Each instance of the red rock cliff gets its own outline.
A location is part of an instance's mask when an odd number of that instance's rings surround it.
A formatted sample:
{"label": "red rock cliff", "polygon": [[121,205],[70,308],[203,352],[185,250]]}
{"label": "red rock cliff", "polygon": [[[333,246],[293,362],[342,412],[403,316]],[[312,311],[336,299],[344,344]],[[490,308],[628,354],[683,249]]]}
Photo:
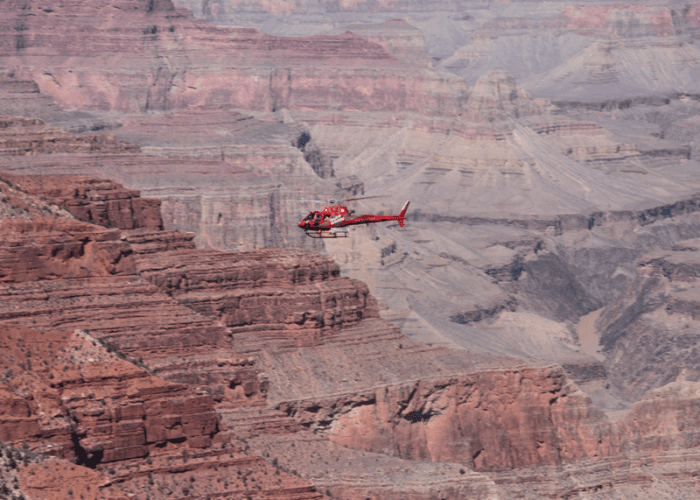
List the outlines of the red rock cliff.
{"label": "red rock cliff", "polygon": [[147,228],[162,228],[162,221],[160,213],[160,200],[141,198],[138,190],[129,190],[114,182],[83,176],[31,175],[20,176],[2,173],[0,179],[48,202],[63,207],[80,220],[103,226],[124,229]]}
{"label": "red rock cliff", "polygon": [[[115,5],[109,2],[81,2],[69,4],[25,2],[22,8],[7,4],[0,6],[3,18],[18,29],[5,32],[0,41],[0,56],[8,59],[16,77],[33,80],[64,107],[129,111],[165,110],[205,104],[228,105],[242,109],[277,110],[282,108],[304,110],[362,110],[411,111],[429,115],[458,114],[467,89],[459,78],[426,70],[418,71],[394,58],[381,46],[351,33],[329,36],[299,37],[272,37],[247,28],[218,28],[199,21],[163,2],[159,8],[150,8],[150,3],[131,0]],[[33,72],[32,66],[43,68]]]}
{"label": "red rock cliff", "polygon": [[600,410],[594,407],[583,393],[564,377],[562,369],[537,369],[487,371],[451,378],[427,380],[405,385],[383,387],[372,392],[335,400],[308,400],[292,403],[282,403],[280,408],[298,419],[302,424],[328,434],[332,441],[351,448],[391,454],[414,460],[430,460],[462,463],[476,470],[494,470],[543,465],[555,465],[576,460],[604,457],[616,453],[611,427]]}

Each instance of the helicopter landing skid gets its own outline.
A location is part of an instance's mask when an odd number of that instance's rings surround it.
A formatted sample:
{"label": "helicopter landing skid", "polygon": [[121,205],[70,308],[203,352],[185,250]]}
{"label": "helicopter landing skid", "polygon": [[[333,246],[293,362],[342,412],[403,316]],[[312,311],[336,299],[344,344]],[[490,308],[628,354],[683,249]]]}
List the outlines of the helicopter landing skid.
{"label": "helicopter landing skid", "polygon": [[349,230],[345,228],[334,228],[324,231],[306,231],[305,234],[312,238],[336,238],[341,237],[345,238],[348,237]]}

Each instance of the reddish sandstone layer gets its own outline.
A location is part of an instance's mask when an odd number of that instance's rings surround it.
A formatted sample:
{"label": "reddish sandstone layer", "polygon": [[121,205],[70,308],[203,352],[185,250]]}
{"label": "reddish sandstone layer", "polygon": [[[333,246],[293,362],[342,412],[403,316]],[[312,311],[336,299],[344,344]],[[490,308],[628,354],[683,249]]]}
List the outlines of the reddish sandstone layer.
{"label": "reddish sandstone layer", "polygon": [[[81,494],[86,498],[139,498],[145,491],[150,498],[164,499],[176,492],[191,498],[204,498],[208,495],[232,495],[287,499],[316,499],[320,497],[309,483],[291,475],[281,473],[239,444],[231,444],[229,436],[221,432],[212,399],[208,395],[198,394],[183,385],[167,382],[108,352],[101,344],[84,332],[70,333],[41,331],[19,326],[1,325],[3,386],[0,390],[3,411],[0,417],[0,439],[25,446],[35,451],[66,457],[76,465],[57,460],[51,460],[21,468],[19,472],[21,491],[39,498],[73,498]],[[85,468],[96,466],[102,473]],[[126,491],[113,487],[116,482]],[[176,474],[184,481],[173,480]]]}
{"label": "reddish sandstone layer", "polygon": [[1,439],[13,443],[29,443],[32,449],[66,458],[91,466],[149,455],[170,442],[197,448],[210,445],[212,436],[218,432],[218,423],[211,398],[197,395],[182,385],[170,383],[152,376],[142,369],[109,353],[89,335],[80,331],[72,333],[40,331],[18,326],[1,325],[3,349],[4,397]]}
{"label": "reddish sandstone layer", "polygon": [[[280,408],[309,428],[326,433],[332,441],[351,448],[388,454],[414,460],[429,460],[461,463],[480,471],[556,464],[589,458],[600,458],[616,453],[617,449],[610,426],[599,409],[595,408],[581,391],[565,378],[561,369],[526,368],[510,371],[486,371],[450,378],[425,380],[411,384],[384,387],[369,393],[347,396],[340,399],[310,400],[281,404]],[[352,430],[358,427],[363,430],[359,433]]]}
{"label": "reddish sandstone layer", "polygon": [[138,190],[126,190],[122,185],[109,181],[83,176],[39,175],[14,175],[0,172],[0,179],[26,192],[41,198],[47,202],[63,207],[80,220],[103,226],[123,229],[146,228],[161,228],[160,200],[141,198]]}
{"label": "reddish sandstone layer", "polygon": [[339,330],[368,318],[377,317],[376,303],[364,284],[348,278],[340,277],[337,265],[325,257],[291,248],[287,249],[266,249],[250,253],[230,254],[214,251],[193,251],[174,254],[155,254],[137,257],[139,272],[152,283],[184,305],[227,326],[233,335],[235,346],[242,352],[318,345]]}
{"label": "reddish sandstone layer", "polygon": [[[163,110],[205,105],[231,105],[239,109],[272,110],[286,109],[408,110],[430,115],[457,114],[466,95],[464,84],[457,78],[424,70],[418,71],[394,58],[381,46],[351,33],[327,36],[301,37],[275,37],[246,28],[220,28],[195,20],[166,1],[151,5],[132,0],[120,4],[85,2],[70,4],[27,2],[22,10],[5,4],[0,9],[8,25],[20,27],[19,31],[7,31],[0,39],[0,57],[5,57],[17,77],[34,80],[61,105],[68,108],[132,111]],[[126,68],[124,54],[130,54]],[[385,71],[378,74],[377,65]],[[43,68],[35,72],[31,67]]]}
{"label": "reddish sandstone layer", "polygon": [[135,496],[115,486],[111,480],[102,473],[85,467],[77,466],[65,460],[54,459],[32,464],[19,469],[19,483],[22,491],[30,498],[43,498],[55,500],[73,500],[77,498],[90,498],[110,500],[132,500]]}
{"label": "reddish sandstone layer", "polygon": [[0,234],[4,240],[0,248],[0,281],[11,282],[23,282],[38,279],[50,279],[133,274],[135,270],[131,247],[120,238],[120,233],[115,230],[107,230],[100,227],[66,218],[51,218],[46,216],[29,221],[18,219],[5,219],[0,222]]}

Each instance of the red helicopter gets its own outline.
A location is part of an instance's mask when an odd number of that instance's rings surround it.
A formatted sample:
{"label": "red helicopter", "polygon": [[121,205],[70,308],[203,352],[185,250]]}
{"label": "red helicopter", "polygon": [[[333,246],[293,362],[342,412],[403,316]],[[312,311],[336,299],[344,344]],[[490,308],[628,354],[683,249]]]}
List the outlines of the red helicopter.
{"label": "red helicopter", "polygon": [[[347,237],[349,231],[347,226],[373,223],[377,222],[397,220],[400,227],[404,227],[405,215],[410,202],[408,200],[401,210],[398,215],[366,215],[354,216],[354,210],[348,210],[347,207],[338,205],[326,206],[323,210],[310,212],[306,217],[299,222],[298,226],[304,230],[307,236],[314,238],[328,238]],[[331,203],[335,202],[331,199]]]}

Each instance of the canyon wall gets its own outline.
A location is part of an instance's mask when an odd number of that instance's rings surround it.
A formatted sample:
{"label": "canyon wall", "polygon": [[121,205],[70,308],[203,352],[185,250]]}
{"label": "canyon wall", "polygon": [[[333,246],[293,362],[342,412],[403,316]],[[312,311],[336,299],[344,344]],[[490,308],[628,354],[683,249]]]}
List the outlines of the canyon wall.
{"label": "canyon wall", "polygon": [[[106,228],[75,220],[71,214],[50,218],[44,216],[2,221],[6,237],[1,261],[11,263],[19,254],[37,255],[26,271],[5,272],[0,320],[6,345],[3,366],[5,412],[0,427],[4,440],[72,460],[77,465],[96,467],[127,492],[147,491],[155,499],[177,492],[203,499],[208,494],[244,494],[289,498],[319,498],[308,480],[317,466],[312,458],[279,469],[291,455],[273,443],[301,441],[315,453],[336,453],[364,471],[369,465],[355,453],[370,453],[407,466],[417,459],[444,463],[449,474],[426,489],[397,485],[409,498],[428,498],[439,490],[452,499],[465,492],[467,482],[477,495],[519,491],[510,478],[531,467],[567,467],[592,461],[601,463],[668,452],[668,442],[692,455],[696,446],[692,436],[694,391],[672,390],[645,399],[618,423],[611,422],[566,376],[561,367],[417,344],[378,317],[377,303],[361,282],[339,276],[337,265],[325,257],[300,250],[269,249],[239,254],[194,249],[191,235],[154,228],[126,229]],[[648,436],[654,419],[644,423],[634,416],[661,403],[679,423],[656,441]],[[337,493],[379,495],[373,478],[360,488],[339,480],[331,485]],[[232,441],[233,436],[247,436],[271,463],[252,453],[244,441]],[[29,469],[20,471],[28,492],[37,484]],[[175,472],[191,472],[196,481],[170,481]],[[510,486],[489,486],[494,480]],[[12,184],[24,185],[19,175]]]}
{"label": "canyon wall", "polygon": [[[467,91],[458,78],[427,71],[418,71],[394,58],[381,46],[351,33],[311,37],[281,38],[263,34],[254,29],[215,27],[194,19],[167,1],[150,8],[146,3],[134,0],[119,6],[95,3],[48,5],[28,3],[21,10],[8,5],[1,8],[8,25],[17,28],[4,34],[0,48],[7,72],[15,77],[34,80],[42,91],[53,96],[55,102],[67,108],[139,112],[169,110],[202,105],[229,105],[236,108],[271,111],[282,109],[317,110],[409,110],[427,115],[458,114]],[[139,72],[129,71],[124,65],[124,54],[130,54],[132,67],[139,67]],[[49,37],[44,27],[49,21],[54,30]],[[380,74],[375,70],[376,64],[385,70]],[[45,68],[37,72],[30,69],[39,66]],[[93,15],[82,17],[87,10]]]}
{"label": "canyon wall", "polygon": [[[332,441],[346,447],[393,455],[412,460],[429,460],[462,463],[477,471],[484,471],[543,465],[554,465],[568,461],[609,456],[617,448],[610,425],[600,411],[590,405],[590,400],[565,378],[561,369],[526,369],[510,371],[486,371],[454,378],[425,380],[409,385],[389,386],[367,393],[335,400],[309,400],[279,405],[282,410],[294,416],[303,425],[327,434]],[[362,432],[353,432],[358,426]]]}
{"label": "canyon wall", "polygon": [[[473,73],[474,83],[430,68],[441,61],[411,25],[399,20],[359,27],[335,25],[312,37],[270,35],[249,27],[216,27],[195,19],[169,1],[129,1],[98,4],[4,4],[0,88],[3,110],[37,110],[29,117],[0,119],[0,192],[0,325],[7,333],[2,392],[6,404],[0,432],[16,446],[67,457],[74,465],[52,459],[50,474],[28,465],[18,473],[28,493],[61,476],[61,469],[94,467],[102,479],[79,479],[114,495],[146,494],[153,498],[181,497],[321,498],[321,489],[343,498],[482,498],[608,496],[696,496],[697,440],[692,262],[653,257],[644,267],[661,267],[634,280],[632,259],[697,235],[697,186],[691,145],[664,139],[666,129],[688,140],[693,129],[613,126],[604,110],[626,106],[621,88],[649,65],[640,64],[631,77],[625,54],[646,62],[645,49],[693,62],[694,7],[675,12],[664,8],[547,6],[546,19],[504,16],[494,3],[485,23],[474,6],[455,2],[442,7],[452,14],[438,23],[448,43],[469,42],[452,28],[467,23],[474,42],[449,63]],[[516,83],[524,71],[472,71],[479,61],[499,61],[486,50],[501,29],[514,37],[533,26],[572,32],[573,47],[589,36],[611,38],[591,44],[574,64],[553,69],[547,85]],[[352,191],[389,194],[389,200],[367,202],[357,209],[379,214],[412,199],[407,227],[359,228],[347,242],[329,241],[325,247],[338,261],[307,250],[323,250],[294,226],[315,202]],[[580,316],[610,300],[633,282],[598,322],[610,347],[604,365],[581,352],[572,328]],[[426,12],[426,3],[319,3],[321,11]],[[616,395],[600,389],[594,402],[572,382],[625,389],[611,417],[595,405]],[[252,14],[297,9],[291,2],[236,4]],[[607,90],[618,92],[613,103],[575,104]],[[663,84],[676,67],[660,64],[651,80]],[[563,92],[572,81],[587,81],[581,94]],[[657,37],[652,44],[619,38],[641,34]],[[430,19],[409,19],[430,35]],[[518,42],[515,59],[531,45]],[[683,80],[695,82],[692,63]],[[670,366],[679,355],[685,372]],[[569,99],[552,105],[552,93]]]}
{"label": "canyon wall", "polygon": [[[611,378],[631,396],[636,396],[674,381],[688,370],[687,380],[697,380],[697,318],[695,313],[697,306],[698,239],[680,241],[667,251],[660,251],[645,255],[637,261],[637,277],[601,315],[597,322],[601,335],[601,343],[607,354],[606,362]],[[650,359],[663,362],[651,364]]]}
{"label": "canyon wall", "polygon": [[[44,196],[50,205],[62,204],[83,220],[104,223],[120,228],[165,227],[196,231],[198,245],[236,250],[276,245],[315,248],[319,246],[296,228],[303,204],[297,200],[319,196],[319,192],[333,192],[336,188],[333,182],[324,183],[304,159],[304,153],[293,145],[305,131],[301,125],[269,126],[247,115],[220,110],[212,116],[199,112],[185,112],[162,120],[146,119],[130,121],[126,138],[140,137],[147,148],[154,142],[160,146],[144,153],[139,148],[108,135],[88,148],[83,148],[84,135],[66,133],[38,121],[7,118],[2,134],[8,144],[24,143],[38,145],[29,157],[22,148],[9,148],[0,161],[7,172],[6,183],[18,182],[22,190]],[[110,175],[123,185],[90,177],[96,175]],[[148,196],[158,195],[163,200],[133,197],[141,191]],[[151,139],[151,135],[170,138],[166,145]],[[245,144],[229,144],[231,136],[241,139]],[[24,175],[22,182],[14,181],[11,173]],[[211,142],[212,129],[222,129]],[[197,134],[191,132],[192,126],[200,126],[201,132]],[[245,145],[246,138],[252,138],[255,145]],[[122,185],[138,186],[142,189],[125,189]],[[294,182],[281,181],[289,175],[293,176]],[[73,174],[70,179],[51,176]],[[163,171],[172,173],[164,178]]]}

